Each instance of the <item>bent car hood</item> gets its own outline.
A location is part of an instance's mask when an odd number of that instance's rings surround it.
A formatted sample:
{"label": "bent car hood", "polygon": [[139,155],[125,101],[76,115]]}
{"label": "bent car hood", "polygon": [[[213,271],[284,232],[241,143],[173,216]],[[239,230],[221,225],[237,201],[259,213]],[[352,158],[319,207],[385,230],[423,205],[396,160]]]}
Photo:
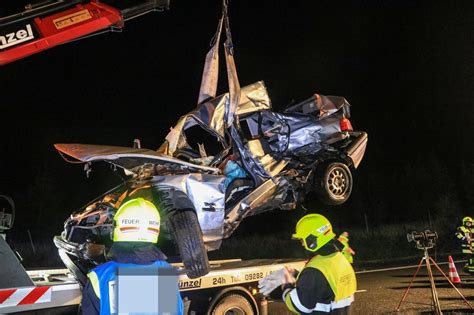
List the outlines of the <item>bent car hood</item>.
{"label": "bent car hood", "polygon": [[76,162],[66,158],[66,156],[72,157],[76,160],[84,163],[98,161],[105,161],[132,172],[135,167],[148,163],[157,164],[174,164],[192,170],[209,172],[213,174],[219,174],[220,170],[216,168],[197,165],[190,163],[165,155],[164,155],[152,150],[141,148],[136,148],[109,146],[82,144],[54,144],[54,146],[67,161],[72,163]]}

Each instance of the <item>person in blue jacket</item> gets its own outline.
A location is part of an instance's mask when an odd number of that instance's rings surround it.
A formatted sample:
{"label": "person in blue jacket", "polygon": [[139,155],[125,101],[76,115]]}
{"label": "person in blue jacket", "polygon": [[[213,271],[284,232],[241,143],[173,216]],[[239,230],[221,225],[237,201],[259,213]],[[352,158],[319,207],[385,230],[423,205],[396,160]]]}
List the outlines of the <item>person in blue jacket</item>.
{"label": "person in blue jacket", "polygon": [[[91,270],[87,275],[88,279],[83,290],[82,311],[83,315],[106,314],[115,314],[122,313],[118,308],[118,292],[121,281],[117,276],[117,272],[122,270],[145,274],[156,273],[160,274],[160,270],[174,271],[173,267],[165,261],[166,257],[156,246],[160,231],[160,215],[156,207],[150,202],[142,198],[136,198],[125,202],[117,211],[114,217],[113,244],[108,254],[109,261]],[[167,305],[166,313],[182,315],[184,307],[180,295],[176,277],[176,285],[168,286],[165,291],[161,291],[165,298],[156,297],[151,303],[155,303],[160,310],[159,302],[171,303],[172,312],[168,311],[171,305]],[[125,288],[132,292],[142,295],[147,293],[141,286],[136,288]],[[162,314],[159,310],[156,314]],[[138,304],[138,308],[143,307]],[[117,279],[119,283],[117,287]]]}

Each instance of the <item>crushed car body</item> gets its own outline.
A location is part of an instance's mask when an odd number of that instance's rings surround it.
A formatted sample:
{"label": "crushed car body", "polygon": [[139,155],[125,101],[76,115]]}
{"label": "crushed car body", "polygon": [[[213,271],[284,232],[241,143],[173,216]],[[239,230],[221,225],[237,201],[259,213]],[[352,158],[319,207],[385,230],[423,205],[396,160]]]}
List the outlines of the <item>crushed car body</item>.
{"label": "crushed car body", "polygon": [[232,124],[225,123],[230,101],[229,93],[204,101],[189,113],[181,117],[158,150],[77,144],[55,144],[56,149],[67,161],[89,163],[104,161],[122,169],[129,178],[125,183],[113,189],[73,214],[66,221],[63,233],[55,238],[55,242],[65,263],[81,281],[89,268],[104,261],[104,254],[110,245],[110,236],[115,211],[127,199],[141,196],[156,204],[162,215],[162,229],[176,245],[189,277],[200,277],[210,271],[206,251],[218,249],[222,240],[230,236],[245,217],[276,209],[293,210],[309,195],[315,194],[322,202],[332,205],[342,204],[350,197],[353,183],[352,172],[361,164],[367,144],[367,133],[353,130],[350,119],[350,104],[342,97],[315,95],[280,112],[274,112],[264,83],[260,81],[242,88],[238,105],[234,108]]}

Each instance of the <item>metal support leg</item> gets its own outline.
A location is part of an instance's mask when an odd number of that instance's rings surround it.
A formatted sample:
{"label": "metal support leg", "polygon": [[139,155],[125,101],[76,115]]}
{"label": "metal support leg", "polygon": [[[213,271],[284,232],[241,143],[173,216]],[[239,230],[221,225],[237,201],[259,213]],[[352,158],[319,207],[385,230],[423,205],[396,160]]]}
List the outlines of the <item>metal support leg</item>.
{"label": "metal support leg", "polygon": [[474,309],[474,308],[464,296],[458,289],[450,280],[448,276],[444,273],[437,263],[430,257],[429,259],[430,259],[433,264],[444,277],[451,285],[456,291],[458,294],[471,309]]}
{"label": "metal support leg", "polygon": [[422,265],[425,258],[424,256],[423,258],[421,258],[420,262],[418,265],[417,269],[412,278],[409,285],[405,291],[402,298],[399,303],[396,310],[398,312],[400,311],[400,307],[402,303],[403,303],[406,298],[408,294],[409,290],[411,287]]}
{"label": "metal support leg", "polygon": [[442,315],[442,313],[438,297],[433,275],[430,263],[431,259],[428,255],[426,250],[425,252],[425,260],[429,278],[430,282],[431,291],[432,297],[433,307],[436,315]]}

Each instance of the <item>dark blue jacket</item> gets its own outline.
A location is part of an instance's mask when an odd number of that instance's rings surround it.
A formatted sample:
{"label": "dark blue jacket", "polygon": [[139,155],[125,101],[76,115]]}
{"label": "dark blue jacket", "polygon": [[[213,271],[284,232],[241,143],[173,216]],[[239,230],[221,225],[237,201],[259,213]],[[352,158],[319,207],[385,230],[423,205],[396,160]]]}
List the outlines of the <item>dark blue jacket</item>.
{"label": "dark blue jacket", "polygon": [[[139,267],[144,266],[161,267],[167,267],[171,266],[165,260],[167,257],[152,244],[144,243],[114,243],[109,253],[109,257],[110,261],[93,269],[89,275],[97,276],[100,289],[97,288],[97,283],[95,290],[93,284],[89,279],[83,289],[82,310],[82,314],[86,315],[105,314],[110,314],[108,296],[108,282],[115,280],[117,267]],[[178,287],[176,283],[176,292],[178,296],[178,303],[177,307],[179,315],[183,313],[183,304],[179,294]],[[96,294],[96,290],[100,291],[101,300]]]}

